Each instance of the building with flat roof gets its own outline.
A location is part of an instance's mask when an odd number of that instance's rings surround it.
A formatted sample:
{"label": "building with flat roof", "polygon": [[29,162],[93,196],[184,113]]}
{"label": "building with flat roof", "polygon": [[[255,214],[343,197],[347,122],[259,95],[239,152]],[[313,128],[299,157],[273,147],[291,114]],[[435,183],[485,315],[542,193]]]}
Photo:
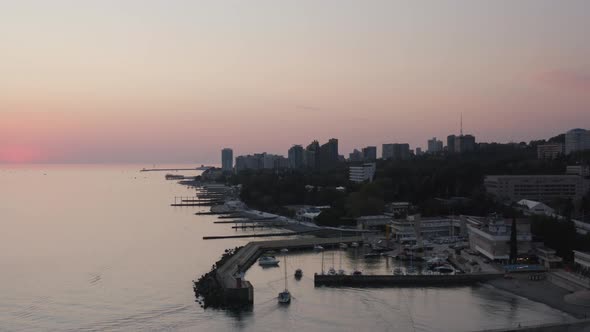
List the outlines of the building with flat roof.
{"label": "building with flat roof", "polygon": [[457,136],[455,135],[451,135],[447,136],[447,152],[450,153],[455,153],[455,141]]}
{"label": "building with flat roof", "polygon": [[229,172],[233,171],[233,150],[229,148],[225,148],[221,150],[222,167],[222,171],[225,172]]}
{"label": "building with flat roof", "polygon": [[428,147],[427,152],[431,154],[439,153],[443,151],[443,142],[439,140],[438,141],[436,137],[433,137],[433,138],[427,141]]}
{"label": "building with flat roof", "polygon": [[569,131],[565,133],[565,154],[569,154],[573,152],[586,150],[590,150],[590,131],[584,129],[576,128]]}
{"label": "building with flat roof", "polygon": [[367,229],[376,228],[374,227],[379,227],[390,224],[392,221],[392,214],[382,214],[384,215],[379,215],[363,216],[356,218],[357,228],[362,230]]}
{"label": "building with flat roof", "polygon": [[[510,255],[510,244],[512,220],[503,218],[496,216],[491,216],[483,219],[471,219],[467,226],[469,238],[470,249],[476,251],[492,260],[507,261]],[[531,244],[532,236],[530,229],[530,223],[528,219],[516,219],[517,235],[517,249],[519,254],[528,253],[532,248]]]}
{"label": "building with flat roof", "polygon": [[288,150],[288,154],[289,168],[296,169],[302,168],[304,165],[304,150],[302,146],[300,145],[294,145]]}
{"label": "building with flat roof", "polygon": [[354,182],[359,183],[366,181],[372,182],[376,171],[376,163],[366,163],[360,166],[351,166],[349,169],[349,177],[350,181]]}
{"label": "building with flat roof", "polygon": [[581,199],[587,190],[587,183],[582,177],[575,175],[491,175],[485,176],[484,183],[487,192],[493,195],[499,200],[516,202],[525,199],[547,202],[556,198],[570,198],[576,200]]}
{"label": "building with flat roof", "polygon": [[472,135],[461,135],[455,137],[455,141],[454,152],[458,153],[462,153],[474,151],[475,149],[475,137]]}
{"label": "building with flat roof", "polygon": [[320,146],[319,155],[319,165],[320,169],[325,170],[335,169],[339,161],[338,144],[338,139],[333,138],[328,140],[328,142]]}
{"label": "building with flat roof", "polygon": [[399,144],[401,143],[394,143],[390,144],[382,144],[382,159],[387,160],[410,160],[410,151],[409,144],[405,143]]}
{"label": "building with flat roof", "polygon": [[364,157],[362,152],[356,149],[354,149],[349,155],[349,161],[354,162],[360,162],[364,160]]}
{"label": "building with flat roof", "polygon": [[385,205],[385,207],[386,211],[393,214],[395,218],[404,218],[408,215],[411,205],[409,202],[392,202]]}
{"label": "building with flat roof", "polygon": [[461,218],[437,217],[422,217],[419,215],[412,215],[405,218],[393,219],[391,223],[391,228],[393,236],[396,240],[403,241],[416,241],[417,240],[418,231],[422,239],[431,239],[439,237],[460,236],[462,231],[461,223],[463,222]]}
{"label": "building with flat roof", "polygon": [[375,161],[377,158],[377,147],[375,146],[368,146],[362,149],[363,159],[363,160],[367,162]]}
{"label": "building with flat roof", "polygon": [[566,174],[571,175],[577,175],[583,177],[590,177],[590,166],[588,165],[574,165],[570,166],[566,166]]}
{"label": "building with flat roof", "polygon": [[540,159],[555,159],[560,155],[564,153],[564,145],[562,144],[541,144],[537,146],[537,158]]}
{"label": "building with flat roof", "polygon": [[535,253],[538,258],[540,263],[548,269],[553,268],[558,268],[562,266],[563,260],[561,257],[557,256],[555,250],[547,247],[540,246],[535,248]]}
{"label": "building with flat roof", "polygon": [[578,266],[587,271],[590,272],[590,252],[589,252],[574,250],[574,263]]}

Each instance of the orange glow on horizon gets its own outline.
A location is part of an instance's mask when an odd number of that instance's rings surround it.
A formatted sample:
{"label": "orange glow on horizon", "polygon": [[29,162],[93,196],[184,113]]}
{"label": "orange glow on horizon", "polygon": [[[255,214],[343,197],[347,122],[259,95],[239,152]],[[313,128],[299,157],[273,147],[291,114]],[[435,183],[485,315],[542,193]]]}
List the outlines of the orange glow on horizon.
{"label": "orange glow on horizon", "polygon": [[29,163],[42,161],[43,155],[40,149],[34,147],[20,146],[9,146],[7,147],[0,147],[0,163]]}

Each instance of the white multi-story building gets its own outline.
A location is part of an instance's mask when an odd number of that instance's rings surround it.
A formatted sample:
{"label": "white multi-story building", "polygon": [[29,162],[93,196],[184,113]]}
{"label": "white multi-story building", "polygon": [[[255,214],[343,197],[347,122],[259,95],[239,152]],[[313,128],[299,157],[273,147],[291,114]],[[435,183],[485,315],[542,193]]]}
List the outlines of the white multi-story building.
{"label": "white multi-story building", "polygon": [[461,225],[463,221],[459,218],[437,217],[422,217],[419,215],[411,215],[406,218],[400,219],[394,219],[391,224],[392,233],[395,239],[402,241],[416,241],[418,232],[423,239],[427,239],[439,237],[457,236],[461,234]]}
{"label": "white multi-story building", "polygon": [[576,128],[578,129],[573,129],[566,132],[565,137],[565,154],[569,154],[572,152],[586,150],[590,150],[590,131],[584,129]]}
{"label": "white multi-story building", "polygon": [[537,146],[537,158],[540,159],[555,159],[561,154],[563,154],[564,150],[564,145],[562,144],[543,144]]}
{"label": "white multi-story building", "polygon": [[351,166],[349,169],[350,175],[349,179],[353,182],[360,183],[366,181],[372,182],[375,174],[376,168],[376,163],[366,163],[361,166]]}
{"label": "white multi-story building", "polygon": [[[510,248],[511,228],[512,220],[494,216],[488,218],[480,219],[471,218],[467,226],[470,248],[480,253],[490,259],[504,261],[509,259],[510,253]],[[530,222],[526,219],[516,219],[517,237],[517,250],[520,254],[530,252],[532,236],[530,229]]]}
{"label": "white multi-story building", "polygon": [[555,198],[570,198],[576,200],[580,199],[587,192],[587,182],[582,177],[575,175],[495,175],[491,176],[486,176],[484,180],[486,191],[501,200],[507,200],[515,202],[523,199],[527,199],[545,202]]}

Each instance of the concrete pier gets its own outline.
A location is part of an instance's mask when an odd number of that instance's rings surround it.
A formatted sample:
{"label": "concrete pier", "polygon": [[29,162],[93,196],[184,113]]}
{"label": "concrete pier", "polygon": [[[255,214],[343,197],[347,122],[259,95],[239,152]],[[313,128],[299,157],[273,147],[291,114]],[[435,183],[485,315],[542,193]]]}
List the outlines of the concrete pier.
{"label": "concrete pier", "polygon": [[327,275],[315,274],[314,281],[315,286],[354,286],[359,287],[404,286],[408,287],[417,286],[449,286],[470,284],[503,277],[503,274],[497,273],[475,273],[471,274],[442,275],[360,275],[356,276],[352,275]]}

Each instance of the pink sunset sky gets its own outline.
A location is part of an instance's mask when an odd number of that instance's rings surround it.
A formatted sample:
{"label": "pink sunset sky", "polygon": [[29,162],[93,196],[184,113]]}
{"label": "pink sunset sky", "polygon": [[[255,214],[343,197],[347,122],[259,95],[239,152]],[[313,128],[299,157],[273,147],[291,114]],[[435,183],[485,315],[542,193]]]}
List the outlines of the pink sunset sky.
{"label": "pink sunset sky", "polygon": [[426,140],[434,136],[442,138],[459,131],[459,116],[463,112],[464,132],[474,134],[478,141],[508,142],[547,138],[577,127],[590,128],[590,1],[555,1],[394,1],[299,0],[209,1],[24,1],[1,5],[0,24],[0,163],[176,163],[180,162],[219,163],[221,147],[233,147],[235,155],[262,152],[285,154],[292,144],[307,144],[314,139],[340,138],[340,154],[347,154],[354,148],[396,142],[409,142],[412,148],[426,146]]}

